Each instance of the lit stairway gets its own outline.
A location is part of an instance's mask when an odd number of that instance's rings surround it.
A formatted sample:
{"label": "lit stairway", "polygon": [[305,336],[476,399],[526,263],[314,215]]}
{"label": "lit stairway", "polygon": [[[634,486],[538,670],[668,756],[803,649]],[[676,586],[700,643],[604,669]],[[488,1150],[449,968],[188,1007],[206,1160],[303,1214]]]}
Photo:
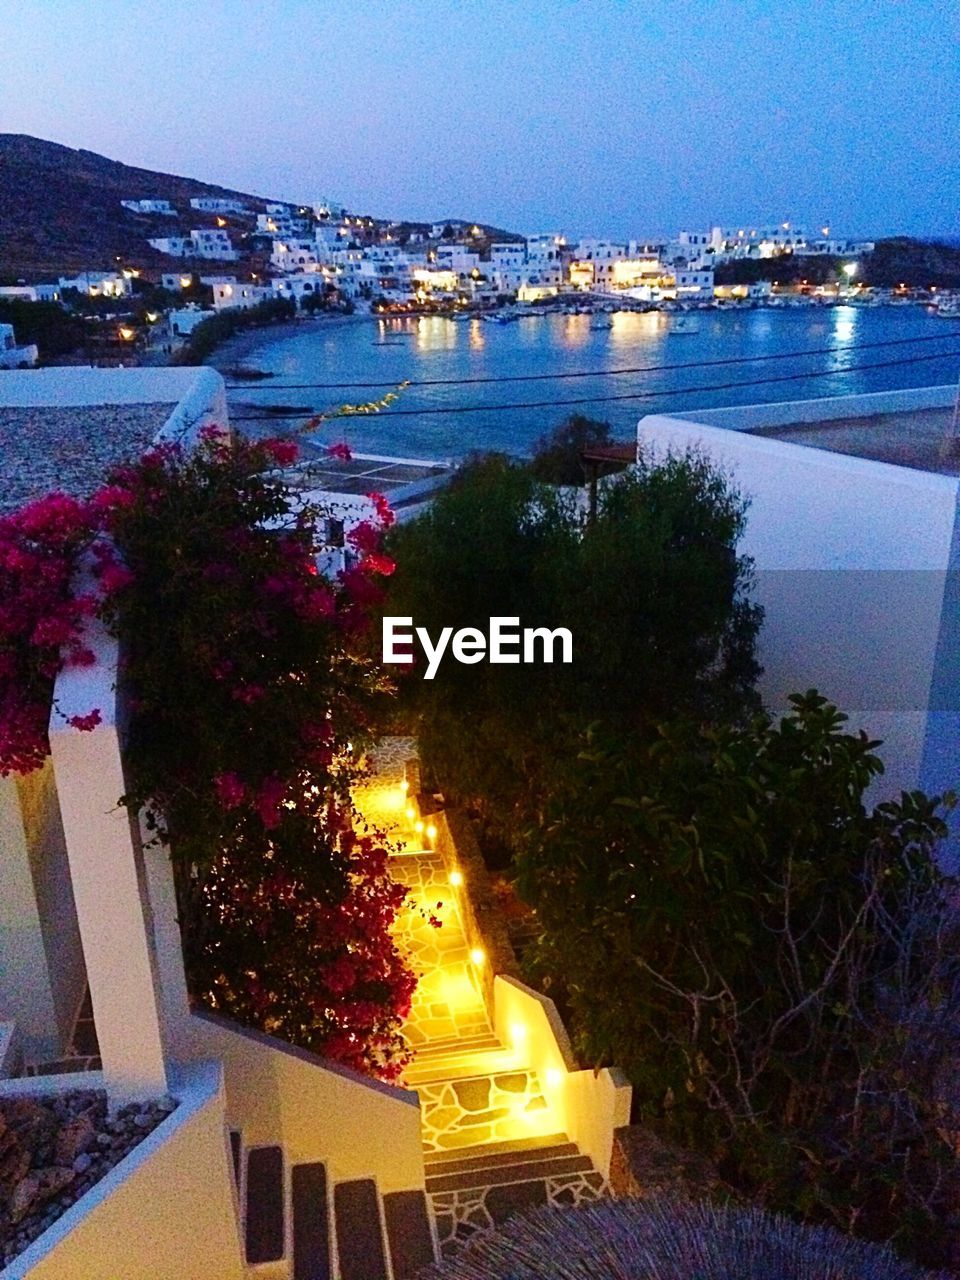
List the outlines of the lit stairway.
{"label": "lit stairway", "polygon": [[435,1260],[435,1247],[426,1196],[418,1190],[381,1194],[373,1178],[333,1182],[323,1162],[291,1164],[279,1145],[244,1148],[240,1132],[232,1131],[231,1142],[242,1219],[245,1255],[248,1266],[285,1262],[283,1271],[266,1270],[265,1275],[281,1274],[295,1280],[407,1280]]}
{"label": "lit stairway", "polygon": [[386,828],[400,849],[390,860],[391,875],[409,889],[408,907],[398,924],[397,935],[420,979],[403,1032],[415,1055],[403,1075],[403,1086],[417,1090],[420,1097],[427,1191],[442,1252],[447,1256],[478,1231],[499,1225],[514,1213],[537,1204],[569,1205],[599,1198],[605,1191],[603,1177],[560,1129],[525,1055],[522,1041],[503,1045],[491,1027],[478,976],[486,957],[469,950],[442,855],[423,845],[429,832],[409,820],[402,763],[414,753],[414,743],[394,739],[387,753],[376,753],[373,777],[354,795],[357,806],[369,823]]}
{"label": "lit stairway", "polygon": [[[391,860],[391,873],[409,888],[412,904],[403,921],[402,937],[421,979],[404,1032],[416,1053],[403,1075],[403,1084],[420,1095],[427,1188],[442,1252],[447,1256],[478,1231],[496,1226],[520,1210],[539,1204],[575,1204],[602,1196],[605,1182],[592,1164],[562,1132],[527,1061],[522,1044],[504,1045],[490,1026],[477,976],[478,957],[471,957],[447,881],[442,858],[431,850],[409,848]],[[429,925],[430,913],[442,920],[439,930]]]}

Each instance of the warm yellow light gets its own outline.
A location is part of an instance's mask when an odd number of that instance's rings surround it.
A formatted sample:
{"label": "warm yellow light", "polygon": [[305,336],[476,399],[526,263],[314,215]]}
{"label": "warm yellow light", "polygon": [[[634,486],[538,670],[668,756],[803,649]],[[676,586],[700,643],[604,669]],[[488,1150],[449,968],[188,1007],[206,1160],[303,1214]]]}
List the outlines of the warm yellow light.
{"label": "warm yellow light", "polygon": [[555,1088],[559,1086],[562,1082],[562,1072],[556,1068],[549,1068],[545,1074],[545,1081],[548,1087]]}
{"label": "warm yellow light", "polygon": [[426,830],[426,836],[431,842],[435,840],[437,836],[437,828],[433,823],[427,825]]}
{"label": "warm yellow light", "polygon": [[450,873],[449,880],[450,885],[454,887],[460,887],[463,883],[463,875],[459,870],[455,870]]}
{"label": "warm yellow light", "polygon": [[422,834],[424,831],[424,823],[421,821],[417,821],[414,825],[414,829],[417,834]]}
{"label": "warm yellow light", "polygon": [[408,806],[405,811],[405,816],[409,821],[413,821],[416,815],[413,806]]}
{"label": "warm yellow light", "polygon": [[149,323],[155,323],[159,317],[159,313],[153,312],[146,312],[146,318]]}
{"label": "warm yellow light", "polygon": [[516,1044],[521,1043],[526,1039],[527,1029],[525,1025],[521,1023],[512,1023],[510,1029],[511,1039]]}
{"label": "warm yellow light", "polygon": [[482,966],[485,960],[485,954],[483,950],[479,948],[475,948],[470,951],[470,959],[473,964],[478,967]]}
{"label": "warm yellow light", "polygon": [[405,777],[400,784],[400,788],[402,792],[406,793],[409,789],[409,782]]}
{"label": "warm yellow light", "polygon": [[851,279],[856,273],[858,269],[858,264],[854,262],[844,264],[843,269],[844,273]]}
{"label": "warm yellow light", "polygon": [[122,340],[129,341],[135,337],[135,330],[124,326],[119,327],[119,334]]}
{"label": "warm yellow light", "polygon": [[180,284],[182,288],[189,287],[192,281],[192,277],[189,275],[181,275],[180,280]]}

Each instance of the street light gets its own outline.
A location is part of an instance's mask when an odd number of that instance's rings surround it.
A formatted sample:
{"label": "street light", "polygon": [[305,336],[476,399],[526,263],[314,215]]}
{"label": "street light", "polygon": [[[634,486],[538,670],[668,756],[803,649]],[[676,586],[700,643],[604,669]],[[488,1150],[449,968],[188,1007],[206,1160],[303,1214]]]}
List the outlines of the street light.
{"label": "street light", "polygon": [[858,264],[854,262],[844,264],[842,270],[847,277],[848,291],[852,280],[858,269]]}

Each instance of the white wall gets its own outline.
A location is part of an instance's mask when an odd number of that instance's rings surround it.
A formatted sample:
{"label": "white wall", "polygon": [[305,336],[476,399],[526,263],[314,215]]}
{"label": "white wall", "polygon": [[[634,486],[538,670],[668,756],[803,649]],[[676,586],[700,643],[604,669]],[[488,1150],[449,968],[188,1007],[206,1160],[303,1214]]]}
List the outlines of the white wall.
{"label": "white wall", "polygon": [[[767,610],[758,651],[765,670],[759,687],[771,711],[784,711],[788,693],[815,687],[850,714],[852,725],[884,740],[885,774],[873,791],[876,799],[896,795],[903,788],[941,789],[950,760],[942,735],[954,733],[956,723],[928,718],[932,689],[938,676],[947,568],[955,564],[958,479],[743,433],[747,427],[848,417],[952,402],[953,389],[937,389],[705,412],[689,417],[653,415],[640,420],[639,445],[659,451],[698,447],[727,470],[751,503],[741,550],[756,561],[758,600]],[[933,760],[943,766],[935,778]]]}
{"label": "white wall", "polygon": [[553,1001],[513,978],[498,975],[494,980],[494,1025],[497,1036],[504,1044],[513,1045],[535,1072],[548,1105],[562,1125],[564,1131],[605,1177],[609,1174],[614,1130],[630,1123],[632,1088],[618,1068],[603,1068],[598,1071],[578,1068],[567,1033]]}

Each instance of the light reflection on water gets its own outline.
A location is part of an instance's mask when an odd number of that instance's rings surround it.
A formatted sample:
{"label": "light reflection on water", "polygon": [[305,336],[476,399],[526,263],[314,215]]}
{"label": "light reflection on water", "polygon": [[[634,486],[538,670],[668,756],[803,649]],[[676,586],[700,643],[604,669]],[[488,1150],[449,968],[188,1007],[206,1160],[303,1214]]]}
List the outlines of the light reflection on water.
{"label": "light reflection on water", "polygon": [[[479,412],[392,417],[391,411],[326,425],[326,438],[346,438],[356,450],[441,458],[460,456],[474,449],[492,448],[520,454],[572,411],[608,420],[619,438],[631,438],[642,414],[808,398],[956,382],[959,360],[947,358],[885,368],[839,372],[851,364],[879,363],[958,349],[952,326],[917,307],[841,307],[697,312],[688,317],[697,331],[676,337],[673,315],[616,313],[609,329],[592,328],[590,315],[544,315],[504,324],[428,316],[319,322],[277,337],[266,333],[240,347],[242,362],[277,374],[251,395],[245,390],[233,392],[234,402],[293,405],[317,412],[346,401],[365,402],[378,394],[377,389],[284,390],[283,382],[379,382],[384,393],[406,379],[460,379],[643,367],[640,373],[547,381],[406,388],[394,407],[403,410],[442,410],[455,406],[478,406]],[[930,336],[938,342],[857,350],[858,344]],[[751,381],[816,370],[833,376],[748,386]],[[759,362],[698,367],[704,362],[781,354]],[[789,353],[825,347],[840,348],[839,354],[786,358]],[[221,369],[238,362],[228,345],[217,356]],[[543,407],[514,410],[497,406],[546,401]],[[598,404],[598,396],[637,396]],[[235,403],[234,418],[249,411]]]}

